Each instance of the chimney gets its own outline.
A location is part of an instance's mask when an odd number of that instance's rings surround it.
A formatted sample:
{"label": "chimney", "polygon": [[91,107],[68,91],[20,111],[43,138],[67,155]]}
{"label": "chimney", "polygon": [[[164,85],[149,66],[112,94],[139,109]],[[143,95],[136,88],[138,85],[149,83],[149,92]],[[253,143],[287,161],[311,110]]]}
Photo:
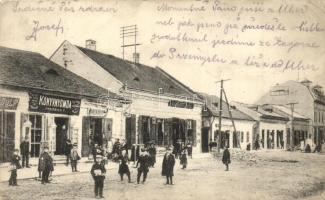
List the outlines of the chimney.
{"label": "chimney", "polygon": [[139,62],[139,53],[133,53],[133,59],[135,64],[138,64]]}
{"label": "chimney", "polygon": [[87,39],[89,40],[86,40],[86,48],[92,50],[96,51],[96,41],[91,39]]}

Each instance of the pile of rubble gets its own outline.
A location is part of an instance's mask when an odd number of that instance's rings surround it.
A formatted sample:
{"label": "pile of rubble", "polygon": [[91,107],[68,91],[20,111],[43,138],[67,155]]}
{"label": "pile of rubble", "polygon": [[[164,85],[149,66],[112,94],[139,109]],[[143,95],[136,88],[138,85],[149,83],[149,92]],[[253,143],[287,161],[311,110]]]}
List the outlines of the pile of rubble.
{"label": "pile of rubble", "polygon": [[230,149],[231,159],[234,160],[243,162],[247,162],[249,164],[256,164],[258,159],[256,152],[243,150],[241,149]]}

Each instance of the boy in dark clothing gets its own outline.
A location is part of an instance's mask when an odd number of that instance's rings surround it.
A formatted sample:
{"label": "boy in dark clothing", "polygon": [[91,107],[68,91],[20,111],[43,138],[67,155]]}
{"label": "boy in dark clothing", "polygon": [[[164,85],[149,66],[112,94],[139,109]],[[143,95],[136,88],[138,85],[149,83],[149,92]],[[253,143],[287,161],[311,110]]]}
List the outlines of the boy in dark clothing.
{"label": "boy in dark clothing", "polygon": [[150,156],[150,166],[153,167],[154,167],[156,160],[156,149],[154,144],[151,144],[149,148],[148,147],[148,152]]}
{"label": "boy in dark clothing", "polygon": [[74,144],[70,154],[71,164],[72,172],[78,172],[77,167],[77,163],[79,159],[80,161],[80,157],[77,150],[77,144]]}
{"label": "boy in dark clothing", "polygon": [[149,156],[147,152],[146,152],[144,148],[141,148],[141,153],[138,158],[138,160],[136,166],[138,168],[137,181],[138,185],[140,181],[140,178],[143,172],[143,179],[142,183],[144,183],[146,181],[148,170],[149,172]]}
{"label": "boy in dark clothing", "polygon": [[173,171],[175,163],[175,158],[173,154],[172,153],[172,149],[168,148],[163,160],[162,167],[162,176],[166,176],[167,181],[166,184],[170,184],[173,185],[173,182],[172,177],[174,176]]}
{"label": "boy in dark clothing", "polygon": [[14,153],[11,159],[10,168],[11,173],[9,181],[9,186],[18,186],[17,181],[17,169],[20,169],[21,167],[20,163],[20,159],[19,154],[18,156],[19,151],[20,150],[16,149],[15,148]]}
{"label": "boy in dark clothing", "polygon": [[70,153],[73,147],[70,140],[69,139],[66,141],[65,148],[66,162],[66,166],[70,165],[69,164],[70,157]]}
{"label": "boy in dark clothing", "polygon": [[226,147],[223,153],[222,161],[224,165],[225,163],[226,167],[226,171],[229,171],[229,165],[231,162],[230,157],[230,153],[228,149],[228,147]]}
{"label": "boy in dark clothing", "polygon": [[91,174],[95,182],[94,193],[95,191],[95,197],[98,198],[104,198],[103,196],[103,192],[104,182],[106,170],[104,166],[104,165],[101,164],[102,160],[102,156],[101,155],[97,155],[94,163],[91,169]]}
{"label": "boy in dark clothing", "polygon": [[45,146],[44,151],[40,158],[41,160],[43,169],[42,170],[42,184],[49,183],[48,177],[49,179],[50,172],[54,171],[53,163],[53,159],[52,158],[49,154],[48,151],[48,147],[46,147]]}
{"label": "boy in dark clothing", "polygon": [[182,152],[180,159],[180,164],[182,165],[182,169],[185,169],[187,165],[187,152],[185,148]]}
{"label": "boy in dark clothing", "polygon": [[[30,167],[29,164],[29,143],[28,138],[24,138],[26,139],[20,144],[20,151],[22,158],[22,167],[26,167],[25,166],[28,168]],[[26,162],[26,166],[25,164]]]}
{"label": "boy in dark clothing", "polygon": [[120,163],[118,173],[120,174],[121,180],[122,182],[123,180],[123,175],[126,174],[127,174],[128,178],[128,182],[131,183],[130,171],[128,165],[129,162],[127,152],[126,154],[126,150],[124,150],[123,149],[122,154],[119,159],[120,159]]}

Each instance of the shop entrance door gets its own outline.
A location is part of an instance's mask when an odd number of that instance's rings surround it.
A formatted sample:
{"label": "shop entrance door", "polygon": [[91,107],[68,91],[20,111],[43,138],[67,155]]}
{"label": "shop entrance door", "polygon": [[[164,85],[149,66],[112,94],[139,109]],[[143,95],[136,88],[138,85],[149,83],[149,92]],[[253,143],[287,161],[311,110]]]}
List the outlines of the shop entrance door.
{"label": "shop entrance door", "polygon": [[210,128],[202,128],[202,136],[201,140],[202,144],[202,152],[209,152],[209,132]]}
{"label": "shop entrance door", "polygon": [[125,127],[126,133],[126,141],[128,148],[131,148],[133,143],[134,145],[136,142],[136,117],[135,115],[131,115],[131,117],[127,117],[126,120],[125,125],[127,126]]}
{"label": "shop entrance door", "polygon": [[60,117],[55,117],[56,131],[56,148],[55,155],[63,155],[65,151],[65,148],[66,140],[69,139],[68,134],[69,120],[68,118]]}
{"label": "shop entrance door", "polygon": [[0,111],[0,163],[2,162],[6,162],[10,161],[12,155],[14,150],[15,134],[15,113],[13,112],[8,112]]}
{"label": "shop entrance door", "polygon": [[93,143],[96,143],[101,146],[103,142],[102,124],[102,118],[91,118],[91,121],[90,128],[93,132]]}

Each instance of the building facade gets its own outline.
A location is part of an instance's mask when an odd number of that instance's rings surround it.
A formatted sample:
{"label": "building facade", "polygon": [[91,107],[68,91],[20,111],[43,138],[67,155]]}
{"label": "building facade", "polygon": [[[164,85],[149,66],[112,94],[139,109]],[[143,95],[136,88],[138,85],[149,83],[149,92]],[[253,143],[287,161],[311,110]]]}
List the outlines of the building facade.
{"label": "building facade", "polygon": [[261,106],[255,105],[249,105],[241,103],[236,102],[232,102],[232,105],[252,118],[257,122],[254,126],[252,142],[252,148],[255,149],[261,148],[264,149],[282,149],[280,148],[286,149],[287,145],[288,132],[287,131],[287,124],[289,120],[288,118],[278,114],[272,111]]}
{"label": "building facade", "polygon": [[[30,52],[2,47],[0,49],[0,67],[1,71],[0,94],[0,136],[1,141],[0,158],[0,162],[8,162],[15,148],[19,149],[20,142],[27,137],[30,143],[31,157],[38,158],[44,146],[48,146],[50,150],[55,156],[64,155],[65,145],[68,139],[77,144],[79,153],[84,156],[88,156],[90,152],[90,147],[94,141],[101,143],[107,138],[113,137],[115,133],[120,133],[123,108],[117,108],[112,109],[107,106],[108,102],[122,102],[123,98],[111,93],[111,98],[105,100],[106,104],[98,100],[103,93],[107,95],[108,91],[64,69],[37,53]],[[87,134],[83,131],[86,127],[90,127]],[[95,131],[100,128],[102,131]]]}
{"label": "building facade", "polygon": [[88,46],[85,48],[76,46],[65,40],[50,58],[50,59],[64,68],[102,87],[110,90],[131,100],[132,102],[125,112],[123,121],[125,125],[121,132],[120,140],[125,138],[129,147],[135,144],[145,144],[153,141],[159,146],[164,146],[173,145],[179,140],[185,143],[191,141],[194,147],[194,151],[201,152],[201,114],[202,102],[192,90],[178,81],[163,70],[157,67],[155,68],[121,59],[113,56],[95,51],[96,47]]}
{"label": "building facade", "polygon": [[325,129],[325,99],[324,92],[322,87],[318,85],[313,85],[311,81],[307,80],[299,81],[288,81],[282,84],[278,84],[271,88],[269,92],[261,97],[257,102],[260,105],[264,104],[291,105],[293,106],[293,110],[299,113],[303,113],[304,116],[310,120],[308,131],[308,135],[310,134],[315,144],[323,144],[325,137],[324,133]]}
{"label": "building facade", "polygon": [[[219,107],[220,99],[215,96],[201,93],[200,96],[204,99],[205,105],[202,111],[202,123],[202,149],[207,152],[208,150],[208,145],[210,141],[218,142],[221,141],[220,147],[223,148],[227,146],[230,148],[234,148],[251,149],[252,144],[253,140],[253,133],[256,122],[253,118],[238,110],[233,106],[228,105],[226,102],[222,101],[221,134],[219,134]],[[231,113],[230,117],[229,109]]]}

